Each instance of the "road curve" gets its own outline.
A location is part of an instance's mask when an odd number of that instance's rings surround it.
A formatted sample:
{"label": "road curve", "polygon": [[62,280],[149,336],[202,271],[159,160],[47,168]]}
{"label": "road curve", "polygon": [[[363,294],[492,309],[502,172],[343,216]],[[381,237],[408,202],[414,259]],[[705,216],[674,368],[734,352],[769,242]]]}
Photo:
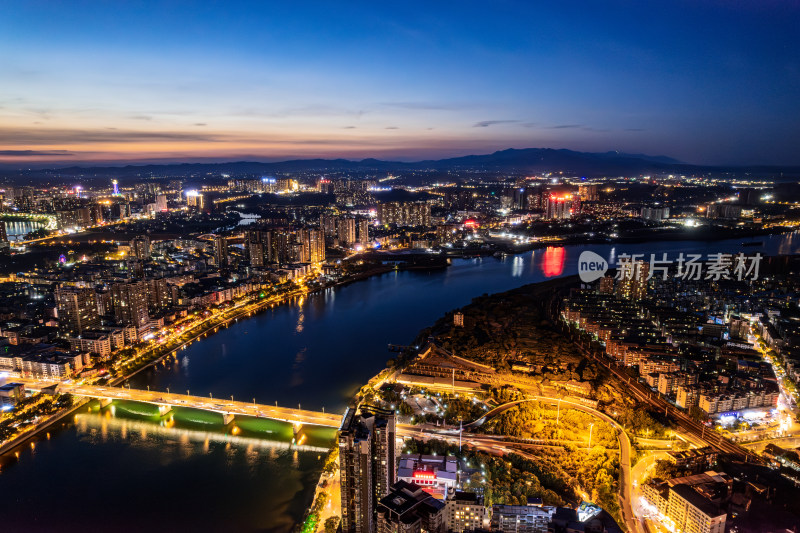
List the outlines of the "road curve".
{"label": "road curve", "polygon": [[542,396],[535,396],[507,403],[490,410],[483,417],[463,427],[475,427],[510,408],[526,402],[531,402],[535,401],[553,403],[560,403],[572,408],[577,409],[597,417],[613,426],[617,431],[620,453],[620,465],[621,477],[619,485],[619,497],[621,504],[622,513],[627,529],[632,532],[640,532],[642,529],[632,510],[632,484],[630,460],[631,456],[631,446],[629,438],[623,427],[612,418],[597,410],[577,402],[565,399]]}

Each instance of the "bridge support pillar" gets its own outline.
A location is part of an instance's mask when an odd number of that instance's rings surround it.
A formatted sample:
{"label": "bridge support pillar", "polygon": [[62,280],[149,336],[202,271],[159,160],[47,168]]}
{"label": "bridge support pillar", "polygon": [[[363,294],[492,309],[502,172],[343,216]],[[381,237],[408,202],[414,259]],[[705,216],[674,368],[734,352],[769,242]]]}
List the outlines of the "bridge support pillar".
{"label": "bridge support pillar", "polygon": [[232,423],[235,417],[234,413],[222,413],[223,419],[223,424],[226,425]]}
{"label": "bridge support pillar", "polygon": [[101,408],[104,407],[106,407],[112,403],[112,399],[108,398],[100,398],[99,400]]}
{"label": "bridge support pillar", "polygon": [[292,423],[293,435],[293,439],[294,443],[300,445],[306,440],[306,436],[303,430],[304,428],[302,424],[298,422]]}
{"label": "bridge support pillar", "polygon": [[158,405],[159,411],[159,416],[163,416],[167,414],[172,411],[172,406],[170,405],[164,405],[160,404]]}

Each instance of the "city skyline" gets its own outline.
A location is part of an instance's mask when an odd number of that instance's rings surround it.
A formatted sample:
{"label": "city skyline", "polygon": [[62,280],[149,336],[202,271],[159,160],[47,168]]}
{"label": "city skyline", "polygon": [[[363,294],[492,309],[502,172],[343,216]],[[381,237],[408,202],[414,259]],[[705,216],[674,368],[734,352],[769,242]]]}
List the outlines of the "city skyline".
{"label": "city skyline", "polygon": [[60,166],[95,162],[182,161],[247,159],[268,161],[313,157],[376,158],[405,161],[451,157],[510,148],[544,147],[666,155],[694,164],[800,164],[796,149],[798,127],[792,119],[800,110],[800,54],[791,35],[798,19],[798,5],[773,2],[742,2],[730,7],[719,2],[681,3],[669,6],[635,5],[624,2],[548,6],[498,5],[488,11],[478,4],[451,6],[308,5],[308,10],[243,2],[230,7],[146,4],[111,8],[85,3],[67,6],[33,3],[8,7],[3,20],[0,67],[8,74],[0,104],[0,164]]}

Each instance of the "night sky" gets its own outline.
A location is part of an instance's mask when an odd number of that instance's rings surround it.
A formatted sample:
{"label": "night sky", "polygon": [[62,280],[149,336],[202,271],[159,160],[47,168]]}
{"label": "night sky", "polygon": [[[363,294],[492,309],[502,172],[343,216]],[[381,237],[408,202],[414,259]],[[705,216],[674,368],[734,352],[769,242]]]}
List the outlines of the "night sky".
{"label": "night sky", "polygon": [[298,157],[334,157],[412,160],[491,152],[503,148],[543,147],[665,155],[698,164],[800,164],[800,2],[793,0],[645,1],[451,2],[49,2],[0,0],[0,162],[42,162],[235,159],[275,160]]}

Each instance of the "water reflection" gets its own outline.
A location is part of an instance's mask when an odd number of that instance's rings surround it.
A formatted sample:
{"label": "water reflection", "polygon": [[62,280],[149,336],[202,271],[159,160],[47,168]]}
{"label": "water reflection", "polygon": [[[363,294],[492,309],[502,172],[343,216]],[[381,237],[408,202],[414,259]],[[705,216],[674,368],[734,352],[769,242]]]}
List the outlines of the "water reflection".
{"label": "water reflection", "polygon": [[512,263],[512,274],[511,272],[512,277],[520,277],[523,275],[524,263],[524,259],[520,256],[514,256]]}
{"label": "water reflection", "polygon": [[562,275],[564,268],[565,251],[564,247],[547,247],[545,251],[542,266],[543,274],[547,277],[553,277]]}
{"label": "water reflection", "polygon": [[5,226],[7,236],[10,241],[14,241],[23,240],[26,235],[31,232],[45,227],[45,224],[37,221],[7,221],[3,223]]}
{"label": "water reflection", "polygon": [[156,436],[167,440],[174,441],[185,447],[191,443],[202,443],[207,453],[210,442],[226,444],[235,447],[243,447],[249,450],[265,450],[269,449],[298,451],[307,452],[327,453],[328,448],[320,446],[306,445],[294,445],[288,442],[228,434],[212,431],[206,431],[177,427],[169,427],[149,422],[100,415],[93,413],[79,413],[76,418],[76,428],[81,438],[87,438],[91,441],[97,439],[102,442],[107,442],[111,439],[120,440],[129,440],[133,438],[143,441]]}

